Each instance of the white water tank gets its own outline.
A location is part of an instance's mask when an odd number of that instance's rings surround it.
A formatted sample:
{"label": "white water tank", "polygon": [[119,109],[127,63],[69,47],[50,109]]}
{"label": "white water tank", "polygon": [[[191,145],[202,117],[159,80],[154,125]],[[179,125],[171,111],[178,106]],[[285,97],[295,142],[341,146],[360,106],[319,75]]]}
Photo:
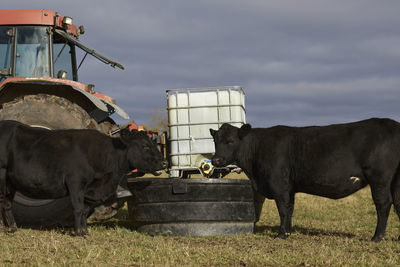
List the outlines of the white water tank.
{"label": "white water tank", "polygon": [[213,139],[210,133],[209,129],[218,130],[223,123],[228,123],[234,126],[239,127],[246,123],[245,116],[245,95],[243,89],[239,86],[226,86],[222,87],[205,88],[189,89],[179,89],[167,90],[168,113],[169,127],[169,155],[171,163],[170,170],[170,177],[177,177],[182,176],[182,171],[200,170],[201,164],[206,160],[210,160],[215,151]]}

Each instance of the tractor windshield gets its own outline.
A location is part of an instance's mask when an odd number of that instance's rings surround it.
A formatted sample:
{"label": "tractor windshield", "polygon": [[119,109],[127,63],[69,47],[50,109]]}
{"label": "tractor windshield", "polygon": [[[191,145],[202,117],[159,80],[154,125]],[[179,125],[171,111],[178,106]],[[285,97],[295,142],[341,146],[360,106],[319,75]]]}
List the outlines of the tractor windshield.
{"label": "tractor windshield", "polygon": [[15,76],[20,77],[51,77],[50,72],[49,49],[49,36],[46,30],[46,27],[18,27],[17,30],[16,58],[15,63]]}

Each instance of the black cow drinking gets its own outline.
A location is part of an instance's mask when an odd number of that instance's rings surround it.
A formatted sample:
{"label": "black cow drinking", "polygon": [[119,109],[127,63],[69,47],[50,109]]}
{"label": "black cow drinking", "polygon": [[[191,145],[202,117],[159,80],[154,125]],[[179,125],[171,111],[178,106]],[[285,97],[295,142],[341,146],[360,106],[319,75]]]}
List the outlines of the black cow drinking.
{"label": "black cow drinking", "polygon": [[318,127],[293,127],[279,126],[268,128],[258,128],[252,129],[250,125],[246,124],[239,128],[224,123],[218,131],[209,129],[214,139],[216,152],[211,162],[218,167],[234,163],[243,169],[252,182],[255,189],[267,198],[275,200],[280,217],[280,228],[278,237],[285,238],[291,233],[291,221],[296,193],[301,192],[336,199],[345,197],[355,192],[369,184],[377,212],[378,219],[375,233],[372,240],[379,241],[384,238],[387,221],[392,203],[400,219],[400,123],[387,119],[371,119],[358,122]]}
{"label": "black cow drinking", "polygon": [[[37,199],[52,199],[70,196],[75,218],[74,230],[76,235],[87,235],[86,219],[89,210],[114,195],[118,185],[129,171],[133,169],[139,169],[144,172],[155,173],[167,167],[167,163],[152,141],[148,138],[147,133],[123,129],[120,134],[120,138],[113,138],[94,130],[50,130],[39,128],[33,128],[15,121],[0,121],[0,208],[5,225],[13,232],[17,229],[11,209],[11,205],[15,192],[18,191],[27,196]],[[86,196],[90,201],[85,201]]]}

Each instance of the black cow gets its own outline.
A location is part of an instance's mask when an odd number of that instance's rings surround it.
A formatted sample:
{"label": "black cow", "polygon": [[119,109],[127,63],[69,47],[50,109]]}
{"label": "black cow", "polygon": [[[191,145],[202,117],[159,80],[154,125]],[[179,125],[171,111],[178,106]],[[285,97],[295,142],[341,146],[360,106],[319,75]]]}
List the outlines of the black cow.
{"label": "black cow", "polygon": [[397,214],[400,217],[400,124],[390,119],[379,119],[375,118],[358,122],[317,127],[295,127],[279,126],[268,128],[258,128],[252,129],[250,125],[246,124],[239,128],[224,123],[218,131],[209,129],[214,139],[216,152],[212,160],[213,165],[219,167],[234,163],[241,167],[251,180],[254,188],[265,197],[275,200],[280,216],[280,223],[279,238],[285,238],[291,233],[291,221],[294,205],[295,193],[301,192],[336,199],[345,197],[359,190],[369,184],[377,212],[378,219],[375,233],[372,240],[379,241],[383,239],[390,210],[393,203]]}
{"label": "black cow", "polygon": [[37,199],[54,199],[69,195],[73,206],[75,222],[74,227],[75,235],[83,236],[87,234],[86,217],[93,204],[97,205],[115,194],[118,185],[129,171],[137,168],[144,172],[154,173],[167,167],[167,163],[152,141],[148,137],[146,133],[124,129],[120,132],[120,138],[113,138],[94,130],[50,130],[39,128],[33,128],[15,121],[0,121],[0,208],[5,225],[9,227],[10,231],[16,231],[16,226],[11,209],[11,205],[15,192],[18,191],[27,196]]}

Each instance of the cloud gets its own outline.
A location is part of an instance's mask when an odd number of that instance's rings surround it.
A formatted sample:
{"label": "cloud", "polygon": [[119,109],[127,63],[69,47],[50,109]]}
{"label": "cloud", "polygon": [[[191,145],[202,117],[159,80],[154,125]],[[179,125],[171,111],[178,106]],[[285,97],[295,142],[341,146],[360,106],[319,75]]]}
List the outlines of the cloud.
{"label": "cloud", "polygon": [[398,71],[400,67],[400,17],[398,13],[400,2],[392,0],[382,2],[369,0],[328,1],[324,0],[294,1],[255,1],[224,0],[216,1],[161,0],[137,1],[71,1],[67,3],[48,1],[24,1],[8,4],[17,8],[48,8],[73,17],[78,25],[84,24],[88,32],[80,39],[105,55],[120,62],[126,67],[125,71],[115,70],[93,59],[87,59],[81,70],[80,77],[84,82],[96,84],[96,90],[113,96],[121,107],[130,113],[137,122],[147,123],[154,110],[166,106],[165,89],[229,85],[242,85],[246,93],[247,121],[258,127],[277,124],[304,125],[327,124],[362,119],[376,116],[400,119],[400,110],[398,106],[400,82]]}

